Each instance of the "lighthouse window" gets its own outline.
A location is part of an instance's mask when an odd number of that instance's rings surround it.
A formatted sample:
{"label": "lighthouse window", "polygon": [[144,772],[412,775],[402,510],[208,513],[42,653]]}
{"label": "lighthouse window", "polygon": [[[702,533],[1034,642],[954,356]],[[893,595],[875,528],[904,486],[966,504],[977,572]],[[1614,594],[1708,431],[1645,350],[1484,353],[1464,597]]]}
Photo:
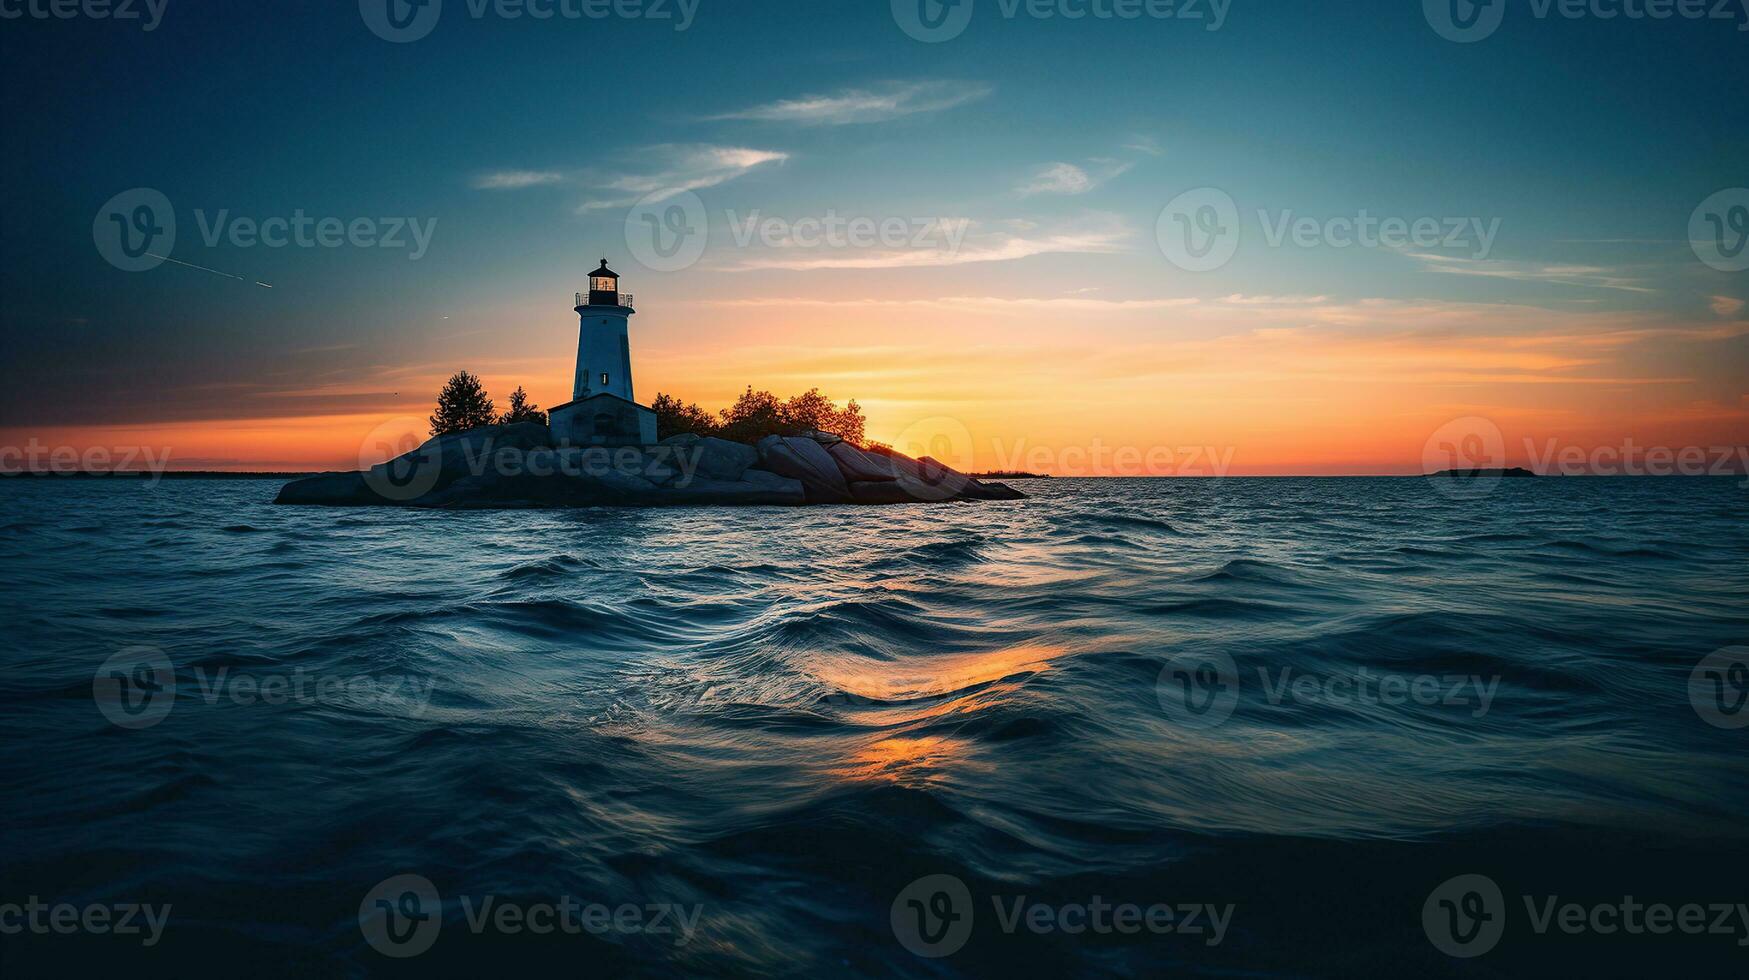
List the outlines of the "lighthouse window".
{"label": "lighthouse window", "polygon": [[609,384],[609,374],[605,372],[601,374],[601,384],[605,386]]}
{"label": "lighthouse window", "polygon": [[594,291],[601,292],[612,292],[616,291],[616,284],[614,280],[604,277],[595,277],[591,279],[591,287]]}

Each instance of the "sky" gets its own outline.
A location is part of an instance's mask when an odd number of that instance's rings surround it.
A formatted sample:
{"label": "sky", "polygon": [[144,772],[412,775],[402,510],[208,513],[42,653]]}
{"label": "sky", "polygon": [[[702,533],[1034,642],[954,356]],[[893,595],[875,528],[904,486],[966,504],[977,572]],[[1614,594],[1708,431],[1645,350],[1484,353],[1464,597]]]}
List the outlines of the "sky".
{"label": "sky", "polygon": [[354,469],[422,426],[445,376],[477,372],[501,405],[519,384],[543,407],[568,401],[578,335],[572,295],[604,256],[638,299],[631,327],[636,393],[645,404],[660,391],[716,410],[748,386],[858,400],[872,438],[978,469],[1165,475],[1417,474],[1462,446],[1491,445],[1490,462],[1534,466],[1563,451],[1595,471],[1630,447],[1716,451],[1749,443],[1749,144],[1749,10],[1705,4],[1731,18],[1646,17],[1640,0],[1561,9],[1528,0],[1493,0],[1466,35],[1438,0],[1352,4],[1114,0],[618,1],[376,0],[266,4],[132,0],[132,21],[34,0],[0,0],[0,104],[7,120],[0,304],[0,466],[26,452],[143,448],[180,469]]}

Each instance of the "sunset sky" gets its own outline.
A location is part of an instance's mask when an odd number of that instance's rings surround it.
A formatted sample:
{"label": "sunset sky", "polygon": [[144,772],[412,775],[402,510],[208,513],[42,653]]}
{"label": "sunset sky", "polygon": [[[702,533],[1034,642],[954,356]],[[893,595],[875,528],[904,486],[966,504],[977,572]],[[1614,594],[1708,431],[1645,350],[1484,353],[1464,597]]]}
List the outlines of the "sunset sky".
{"label": "sunset sky", "polygon": [[[961,35],[932,44],[908,36],[889,2],[701,2],[684,31],[671,19],[516,18],[449,0],[427,37],[395,44],[374,34],[357,4],[171,4],[155,29],[91,19],[2,21],[7,130],[0,446],[157,446],[180,469],[354,469],[385,427],[418,425],[450,372],[476,371],[500,402],[520,383],[543,408],[569,400],[578,329],[571,296],[603,256],[638,298],[631,339],[639,401],[664,391],[715,410],[746,386],[858,399],[873,437],[905,449],[944,431],[969,445],[969,465],[1112,473],[1102,451],[1197,450],[1231,474],[1420,473],[1430,437],[1457,418],[1498,425],[1515,466],[1533,445],[1723,447],[1749,442],[1749,272],[1712,269],[1690,247],[1690,220],[1704,200],[1749,183],[1749,109],[1741,78],[1749,36],[1731,21],[1539,19],[1515,5],[1494,37],[1459,45],[1435,33],[1418,3],[1233,3],[1216,31],[1209,19],[1041,19],[978,0]],[[249,246],[202,235],[212,222],[290,217],[411,220],[431,230],[428,248]],[[92,231],[107,201],[135,187],[161,191],[176,213],[175,261],[132,273],[106,262]],[[1181,269],[1156,234],[1163,208],[1197,188],[1217,188],[1237,204],[1238,251],[1212,272]],[[671,205],[695,194],[709,224],[702,255],[686,269],[649,269],[628,241],[627,214],[650,194]],[[1362,216],[1470,228],[1468,242],[1347,248],[1272,240],[1280,221]],[[893,245],[800,242],[735,227],[751,218],[873,219],[916,231]]]}

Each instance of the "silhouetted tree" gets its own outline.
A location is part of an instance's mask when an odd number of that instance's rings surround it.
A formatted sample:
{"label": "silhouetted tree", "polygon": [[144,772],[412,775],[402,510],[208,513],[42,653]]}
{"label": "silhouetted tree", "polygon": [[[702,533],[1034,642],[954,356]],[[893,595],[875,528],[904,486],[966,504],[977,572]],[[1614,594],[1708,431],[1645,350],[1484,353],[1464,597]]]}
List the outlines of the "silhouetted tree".
{"label": "silhouetted tree", "polygon": [[464,370],[456,373],[448,380],[438,397],[437,411],[430,419],[432,435],[439,436],[494,424],[496,420],[494,405],[477,376]]}
{"label": "silhouetted tree", "polygon": [[543,425],[548,424],[548,417],[546,412],[529,403],[527,394],[522,387],[518,386],[510,397],[508,408],[500,420],[502,424],[535,423]]}
{"label": "silhouetted tree", "polygon": [[715,418],[696,404],[686,404],[670,395],[659,393],[651,405],[657,419],[657,433],[660,440],[671,436],[688,433],[703,436],[717,435],[719,428]]}
{"label": "silhouetted tree", "polygon": [[785,418],[783,412],[783,403],[769,391],[755,391],[750,385],[733,405],[720,411],[722,423],[719,435],[726,439],[746,443],[755,443],[770,434],[788,434],[794,431]]}
{"label": "silhouetted tree", "polygon": [[750,445],[771,434],[790,435],[816,430],[835,434],[852,443],[860,445],[865,437],[866,421],[858,404],[852,399],[843,410],[816,388],[784,400],[765,390],[756,390],[749,386],[732,405],[713,416],[695,404],[688,404],[666,394],[658,394],[651,407],[656,413],[659,439],[685,433],[718,437]]}
{"label": "silhouetted tree", "polygon": [[817,387],[803,394],[791,397],[781,408],[781,416],[785,425],[792,431],[821,431],[835,434],[854,444],[861,444],[865,435],[865,420],[857,403],[853,399],[841,411],[833,401],[821,394]]}

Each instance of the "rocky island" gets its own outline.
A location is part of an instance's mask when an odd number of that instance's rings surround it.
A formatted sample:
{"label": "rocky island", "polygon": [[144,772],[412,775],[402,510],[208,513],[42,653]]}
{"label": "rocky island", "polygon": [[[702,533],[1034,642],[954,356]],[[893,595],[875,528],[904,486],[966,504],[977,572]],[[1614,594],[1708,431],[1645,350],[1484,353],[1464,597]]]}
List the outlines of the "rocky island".
{"label": "rocky island", "polygon": [[979,481],[927,457],[915,459],[896,452],[861,449],[828,432],[765,436],[756,446],[685,433],[648,446],[574,446],[555,439],[547,425],[521,423],[489,426],[433,438],[414,451],[363,471],[325,474],[293,481],[282,488],[275,503],[296,505],[387,506],[452,509],[555,508],[593,506],[798,506],[820,504],[890,504],[1023,499],[1026,495],[1003,484]]}
{"label": "rocky island", "polygon": [[[1025,495],[1002,484],[981,482],[927,457],[913,459],[884,447],[858,448],[864,427],[854,400],[841,412],[816,390],[782,403],[767,392],[749,391],[715,423],[702,410],[659,395],[653,407],[637,403],[633,391],[628,322],[637,309],[605,258],[573,300],[579,327],[572,400],[545,413],[528,404],[520,386],[511,398],[511,410],[499,417],[478,379],[464,370],[454,375],[439,396],[430,439],[413,451],[358,472],[328,473],[284,485],[275,503],[342,506],[394,506],[461,509],[605,506],[881,504],[1022,499]],[[823,430],[834,426],[854,440]]]}

